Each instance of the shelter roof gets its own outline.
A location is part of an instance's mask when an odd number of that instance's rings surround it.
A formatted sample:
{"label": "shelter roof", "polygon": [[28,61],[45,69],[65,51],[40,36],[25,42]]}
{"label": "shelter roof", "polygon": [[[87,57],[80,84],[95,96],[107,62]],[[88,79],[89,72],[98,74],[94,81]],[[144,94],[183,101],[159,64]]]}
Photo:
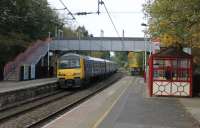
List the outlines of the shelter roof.
{"label": "shelter roof", "polygon": [[155,57],[163,57],[161,58],[165,57],[180,58],[189,58],[192,56],[190,54],[186,53],[180,49],[172,47],[170,48],[168,48],[162,51],[160,51],[160,52],[153,55]]}

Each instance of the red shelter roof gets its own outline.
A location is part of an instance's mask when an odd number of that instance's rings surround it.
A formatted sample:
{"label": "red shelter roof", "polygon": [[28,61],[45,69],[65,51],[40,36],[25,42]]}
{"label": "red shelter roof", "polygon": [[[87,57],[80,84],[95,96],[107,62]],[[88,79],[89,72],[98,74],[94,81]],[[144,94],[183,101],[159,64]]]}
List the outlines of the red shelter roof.
{"label": "red shelter roof", "polygon": [[154,57],[164,58],[162,57],[166,58],[164,57],[177,58],[191,58],[191,55],[182,51],[182,50],[177,48],[171,47],[173,48],[168,48],[164,50],[159,52],[160,53],[153,54],[153,58]]}

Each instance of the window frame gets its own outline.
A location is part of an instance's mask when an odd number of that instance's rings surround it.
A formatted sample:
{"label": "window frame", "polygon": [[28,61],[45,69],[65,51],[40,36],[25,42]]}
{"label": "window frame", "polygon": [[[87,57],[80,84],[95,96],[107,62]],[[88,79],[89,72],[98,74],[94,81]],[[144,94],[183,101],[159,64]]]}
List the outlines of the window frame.
{"label": "window frame", "polygon": [[[152,69],[153,79],[155,81],[165,81],[182,82],[186,82],[190,81],[191,74],[190,73],[191,63],[189,58],[154,58],[153,61]],[[166,70],[169,70],[172,77],[171,79],[167,79],[166,76]],[[180,61],[183,61],[183,59],[186,64],[186,67],[185,64]],[[162,75],[159,75],[159,72],[161,72]],[[175,61],[176,65],[172,62]],[[186,74],[187,75],[183,77],[184,74]],[[180,67],[181,65],[185,65],[181,67]],[[159,60],[160,61],[162,62],[159,63]],[[158,61],[158,62],[154,62],[157,61]],[[155,76],[156,73],[156,78]],[[162,66],[159,66],[160,65]],[[185,72],[187,73],[184,73]]]}

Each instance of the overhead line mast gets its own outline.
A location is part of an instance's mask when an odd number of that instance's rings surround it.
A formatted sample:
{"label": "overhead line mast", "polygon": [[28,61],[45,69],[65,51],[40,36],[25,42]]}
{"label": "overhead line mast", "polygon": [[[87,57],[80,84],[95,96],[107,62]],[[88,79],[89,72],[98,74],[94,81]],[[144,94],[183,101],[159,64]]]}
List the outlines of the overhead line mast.
{"label": "overhead line mast", "polygon": [[[97,12],[78,12],[73,14],[67,7],[63,2],[62,0],[59,0],[64,7],[64,11],[65,9],[69,12],[67,13],[72,16],[73,20],[75,20],[77,19],[73,16],[76,15],[83,15],[94,14],[98,14],[98,16],[101,12],[100,11],[100,5],[104,5],[104,7],[106,11],[106,13],[107,13],[110,20],[113,26],[118,37],[120,37],[120,35],[116,27],[116,25],[115,25],[113,20],[105,4],[102,0],[98,0],[98,5]],[[62,9],[58,9],[56,10],[60,10]]]}
{"label": "overhead line mast", "polygon": [[103,5],[105,3],[101,0],[98,0],[98,8],[97,13],[99,16],[100,12],[100,5]]}

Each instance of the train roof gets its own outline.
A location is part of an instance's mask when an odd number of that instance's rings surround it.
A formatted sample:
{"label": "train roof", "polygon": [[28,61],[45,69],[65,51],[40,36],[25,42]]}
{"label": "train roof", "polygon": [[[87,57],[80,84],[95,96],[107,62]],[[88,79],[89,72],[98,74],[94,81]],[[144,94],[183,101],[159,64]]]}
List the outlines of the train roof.
{"label": "train roof", "polygon": [[88,60],[91,60],[103,62],[115,63],[115,62],[108,60],[100,58],[96,58],[94,57],[81,55],[74,53],[67,53],[63,55],[62,54],[61,58],[65,56],[73,56],[82,57]]}
{"label": "train roof", "polygon": [[107,62],[112,63],[116,63],[110,60],[104,60]]}
{"label": "train roof", "polygon": [[107,61],[104,59],[98,58],[87,56],[85,57],[89,60],[100,61]]}
{"label": "train roof", "polygon": [[66,56],[70,56],[70,55],[74,56],[81,57],[81,55],[73,53],[67,53],[63,55],[60,57]]}

